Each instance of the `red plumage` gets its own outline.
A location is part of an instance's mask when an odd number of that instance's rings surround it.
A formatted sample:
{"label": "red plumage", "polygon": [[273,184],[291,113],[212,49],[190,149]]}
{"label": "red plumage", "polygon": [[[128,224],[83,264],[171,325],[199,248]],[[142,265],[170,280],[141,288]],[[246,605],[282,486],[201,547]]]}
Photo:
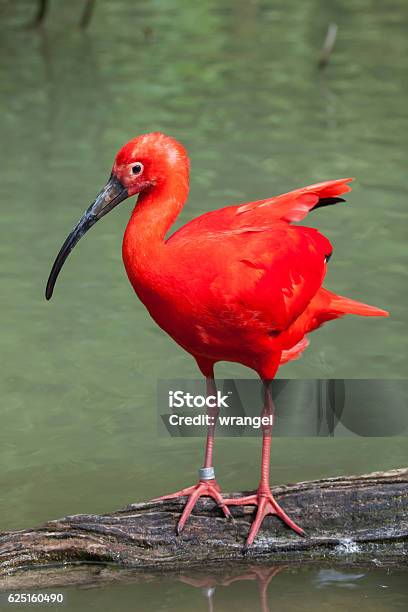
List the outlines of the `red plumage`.
{"label": "red plumage", "polygon": [[[126,230],[123,247],[124,262],[132,285],[156,322],[195,358],[204,376],[212,375],[214,363],[223,360],[238,362],[253,369],[264,379],[273,378],[280,363],[298,357],[306,346],[305,336],[324,322],[348,313],[385,316],[387,312],[337,297],[321,288],[332,248],[328,239],[314,229],[290,224],[302,219],[322,201],[327,201],[350,191],[349,178],[319,183],[272,198],[211,211],[194,219],[173,234],[168,240],[163,239],[186,200],[188,189],[188,168],[187,157],[178,144],[173,154],[176,168],[159,187],[142,193]],[[142,149],[136,144],[131,155],[128,151],[120,157],[143,159]],[[173,145],[167,137],[156,136],[164,151]]]}

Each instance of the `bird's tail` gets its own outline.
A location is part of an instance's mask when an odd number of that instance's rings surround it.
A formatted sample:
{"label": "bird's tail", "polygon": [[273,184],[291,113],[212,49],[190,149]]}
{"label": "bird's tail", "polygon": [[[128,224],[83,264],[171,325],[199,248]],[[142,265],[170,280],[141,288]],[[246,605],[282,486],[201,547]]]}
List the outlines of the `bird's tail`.
{"label": "bird's tail", "polygon": [[351,314],[363,316],[381,316],[386,317],[390,314],[385,310],[345,297],[337,295],[322,288],[321,291],[323,291],[325,295],[326,309],[335,316],[340,317],[347,314]]}
{"label": "bird's tail", "polygon": [[390,315],[387,311],[346,297],[340,296],[321,287],[309,304],[305,310],[292,325],[295,338],[301,338],[297,343],[292,346],[287,347],[282,351],[281,360],[281,364],[285,363],[290,360],[297,359],[308,345],[307,334],[329,321],[340,318],[349,314],[364,316],[379,316],[386,317]]}

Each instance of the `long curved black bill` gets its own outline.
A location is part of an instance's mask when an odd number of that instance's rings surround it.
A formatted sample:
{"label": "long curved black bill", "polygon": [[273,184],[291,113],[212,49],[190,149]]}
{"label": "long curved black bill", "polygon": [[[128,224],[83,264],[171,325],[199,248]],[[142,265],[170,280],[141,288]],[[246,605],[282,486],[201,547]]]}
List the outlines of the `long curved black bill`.
{"label": "long curved black bill", "polygon": [[45,296],[47,300],[51,299],[57,278],[63,265],[70,253],[83,235],[101,218],[129,196],[126,189],[114,175],[111,175],[108,182],[98,195],[95,200],[83,215],[75,227],[66,239],[57,256],[48,279]]}

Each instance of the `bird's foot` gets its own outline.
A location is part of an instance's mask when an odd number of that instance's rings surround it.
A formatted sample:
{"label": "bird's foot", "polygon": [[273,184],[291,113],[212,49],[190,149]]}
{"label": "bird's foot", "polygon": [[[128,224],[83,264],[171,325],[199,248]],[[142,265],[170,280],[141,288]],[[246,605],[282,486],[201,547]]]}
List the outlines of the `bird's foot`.
{"label": "bird's foot", "polygon": [[291,529],[300,535],[305,536],[304,530],[297,525],[284,511],[276,501],[273,496],[269,487],[262,487],[260,486],[255,494],[239,498],[224,499],[224,503],[229,506],[239,506],[256,505],[257,509],[254,521],[251,526],[246,542],[245,549],[252,545],[264,519],[268,515],[276,515]]}
{"label": "bird's foot", "polygon": [[183,489],[172,494],[166,495],[154,499],[151,501],[158,501],[169,500],[184,497],[188,497],[187,501],[182,514],[178,522],[176,529],[178,535],[181,533],[197,502],[200,497],[211,497],[222,510],[226,518],[232,521],[234,520],[220,492],[220,488],[214,477],[211,479],[200,479],[196,485]]}

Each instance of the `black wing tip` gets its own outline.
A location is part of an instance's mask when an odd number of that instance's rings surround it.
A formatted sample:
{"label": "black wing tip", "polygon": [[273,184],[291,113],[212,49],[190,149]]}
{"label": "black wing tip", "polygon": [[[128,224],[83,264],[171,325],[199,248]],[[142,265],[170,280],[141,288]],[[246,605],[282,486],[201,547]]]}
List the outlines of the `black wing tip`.
{"label": "black wing tip", "polygon": [[317,203],[311,210],[314,210],[318,208],[333,205],[341,202],[345,202],[346,200],[342,198],[338,197],[329,197],[325,198],[320,198]]}

